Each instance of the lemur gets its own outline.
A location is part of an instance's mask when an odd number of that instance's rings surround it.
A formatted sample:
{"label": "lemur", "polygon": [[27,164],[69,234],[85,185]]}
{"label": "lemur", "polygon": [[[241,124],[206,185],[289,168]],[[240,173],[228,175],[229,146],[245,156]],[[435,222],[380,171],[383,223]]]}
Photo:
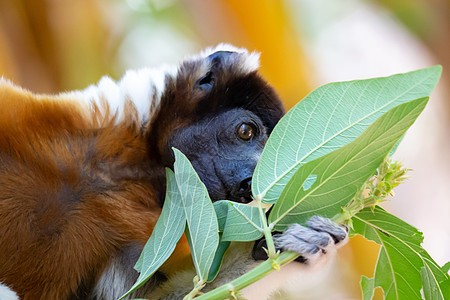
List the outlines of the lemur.
{"label": "lemur", "polygon": [[[171,147],[179,148],[189,159],[207,188],[212,201],[224,199],[246,203],[251,200],[251,176],[267,139],[284,112],[278,93],[258,74],[260,54],[222,44],[184,60],[177,66],[167,66],[128,71],[118,82],[104,76],[98,83],[83,90],[67,92],[56,95],[38,95],[23,89],[2,78],[0,84],[0,285],[0,295],[30,299],[117,299],[131,287],[138,276],[133,267],[160,215],[165,193],[165,167],[173,168],[174,156]],[[346,230],[327,219],[316,216],[310,219],[304,227],[296,223],[275,237],[276,247],[282,251],[291,250],[302,254],[299,264],[306,266],[332,254],[336,248],[344,244],[347,238]],[[171,256],[146,285],[130,296],[156,299],[179,299],[192,288],[192,264],[187,239],[183,237]],[[218,279],[205,289],[210,289],[248,271],[263,257],[263,240],[256,243],[236,243],[230,249]]]}

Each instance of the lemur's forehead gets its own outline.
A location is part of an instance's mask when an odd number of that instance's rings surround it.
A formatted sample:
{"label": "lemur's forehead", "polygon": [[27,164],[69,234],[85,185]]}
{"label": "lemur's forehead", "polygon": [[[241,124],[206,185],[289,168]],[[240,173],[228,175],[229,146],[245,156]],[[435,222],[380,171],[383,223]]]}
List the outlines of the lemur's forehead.
{"label": "lemur's forehead", "polygon": [[201,76],[208,72],[214,62],[214,58],[219,57],[222,61],[224,68],[234,72],[234,74],[244,75],[256,71],[259,67],[259,61],[260,53],[254,52],[250,52],[244,48],[238,48],[228,44],[219,44],[218,46],[206,48],[198,55],[191,56],[184,60],[185,63],[193,63],[195,67],[195,73]]}

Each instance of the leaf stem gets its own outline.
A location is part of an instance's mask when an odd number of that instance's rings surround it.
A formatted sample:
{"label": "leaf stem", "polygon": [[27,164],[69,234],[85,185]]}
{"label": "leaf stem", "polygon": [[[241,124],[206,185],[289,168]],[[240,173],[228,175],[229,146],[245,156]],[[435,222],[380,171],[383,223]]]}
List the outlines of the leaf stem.
{"label": "leaf stem", "polygon": [[279,269],[279,266],[285,265],[298,257],[301,254],[289,251],[280,254],[277,258],[273,259],[270,258],[259,265],[253,269],[249,272],[244,274],[236,279],[227,284],[221,286],[215,289],[200,296],[195,298],[197,300],[215,300],[224,299],[232,297],[238,291],[244,288],[257,281],[274,271]]}
{"label": "leaf stem", "polygon": [[268,225],[266,216],[265,211],[262,206],[262,203],[261,198],[259,195],[255,197],[256,202],[257,202],[260,214],[260,217],[263,225],[264,233],[268,250],[268,255],[269,259],[276,259],[277,253],[274,244],[272,236],[271,230]]}
{"label": "leaf stem", "polygon": [[198,277],[199,276],[195,276],[194,278],[194,282],[195,286],[194,287],[183,299],[184,300],[190,300],[194,298],[201,290],[205,285],[205,282],[200,282],[200,281]]}

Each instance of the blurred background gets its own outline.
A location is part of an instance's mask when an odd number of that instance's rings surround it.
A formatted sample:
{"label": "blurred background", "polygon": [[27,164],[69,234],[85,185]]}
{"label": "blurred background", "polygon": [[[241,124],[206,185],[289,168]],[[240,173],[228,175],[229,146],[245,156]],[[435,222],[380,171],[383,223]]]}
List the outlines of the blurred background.
{"label": "blurred background", "polygon": [[[118,80],[126,69],[158,65],[162,63],[176,63],[186,56],[198,52],[203,48],[225,42],[261,52],[261,72],[278,91],[288,109],[315,88],[327,82],[383,76],[438,64],[444,65],[444,73],[424,113],[410,130],[396,153],[396,158],[412,169],[411,178],[396,190],[396,198],[385,205],[388,210],[425,232],[424,247],[441,266],[450,260],[450,201],[447,188],[450,178],[450,105],[449,99],[450,41],[450,0],[218,0],[214,1],[184,0],[0,0],[0,75],[34,92],[51,93],[84,88],[106,74]],[[285,290],[276,297],[283,299],[360,299],[359,280],[361,274],[372,277],[378,249],[375,244],[356,237],[342,250],[336,265],[336,270],[317,294],[301,295],[295,294],[295,284],[286,284]]]}

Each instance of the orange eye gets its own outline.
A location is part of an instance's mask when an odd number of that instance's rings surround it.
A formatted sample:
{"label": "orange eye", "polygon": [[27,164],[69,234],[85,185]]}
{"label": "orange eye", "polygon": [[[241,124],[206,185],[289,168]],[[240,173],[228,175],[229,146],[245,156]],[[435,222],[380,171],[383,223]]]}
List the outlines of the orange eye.
{"label": "orange eye", "polygon": [[254,129],[251,125],[244,123],[243,124],[242,123],[238,129],[238,132],[237,132],[240,138],[244,140],[250,140],[254,135]]}

